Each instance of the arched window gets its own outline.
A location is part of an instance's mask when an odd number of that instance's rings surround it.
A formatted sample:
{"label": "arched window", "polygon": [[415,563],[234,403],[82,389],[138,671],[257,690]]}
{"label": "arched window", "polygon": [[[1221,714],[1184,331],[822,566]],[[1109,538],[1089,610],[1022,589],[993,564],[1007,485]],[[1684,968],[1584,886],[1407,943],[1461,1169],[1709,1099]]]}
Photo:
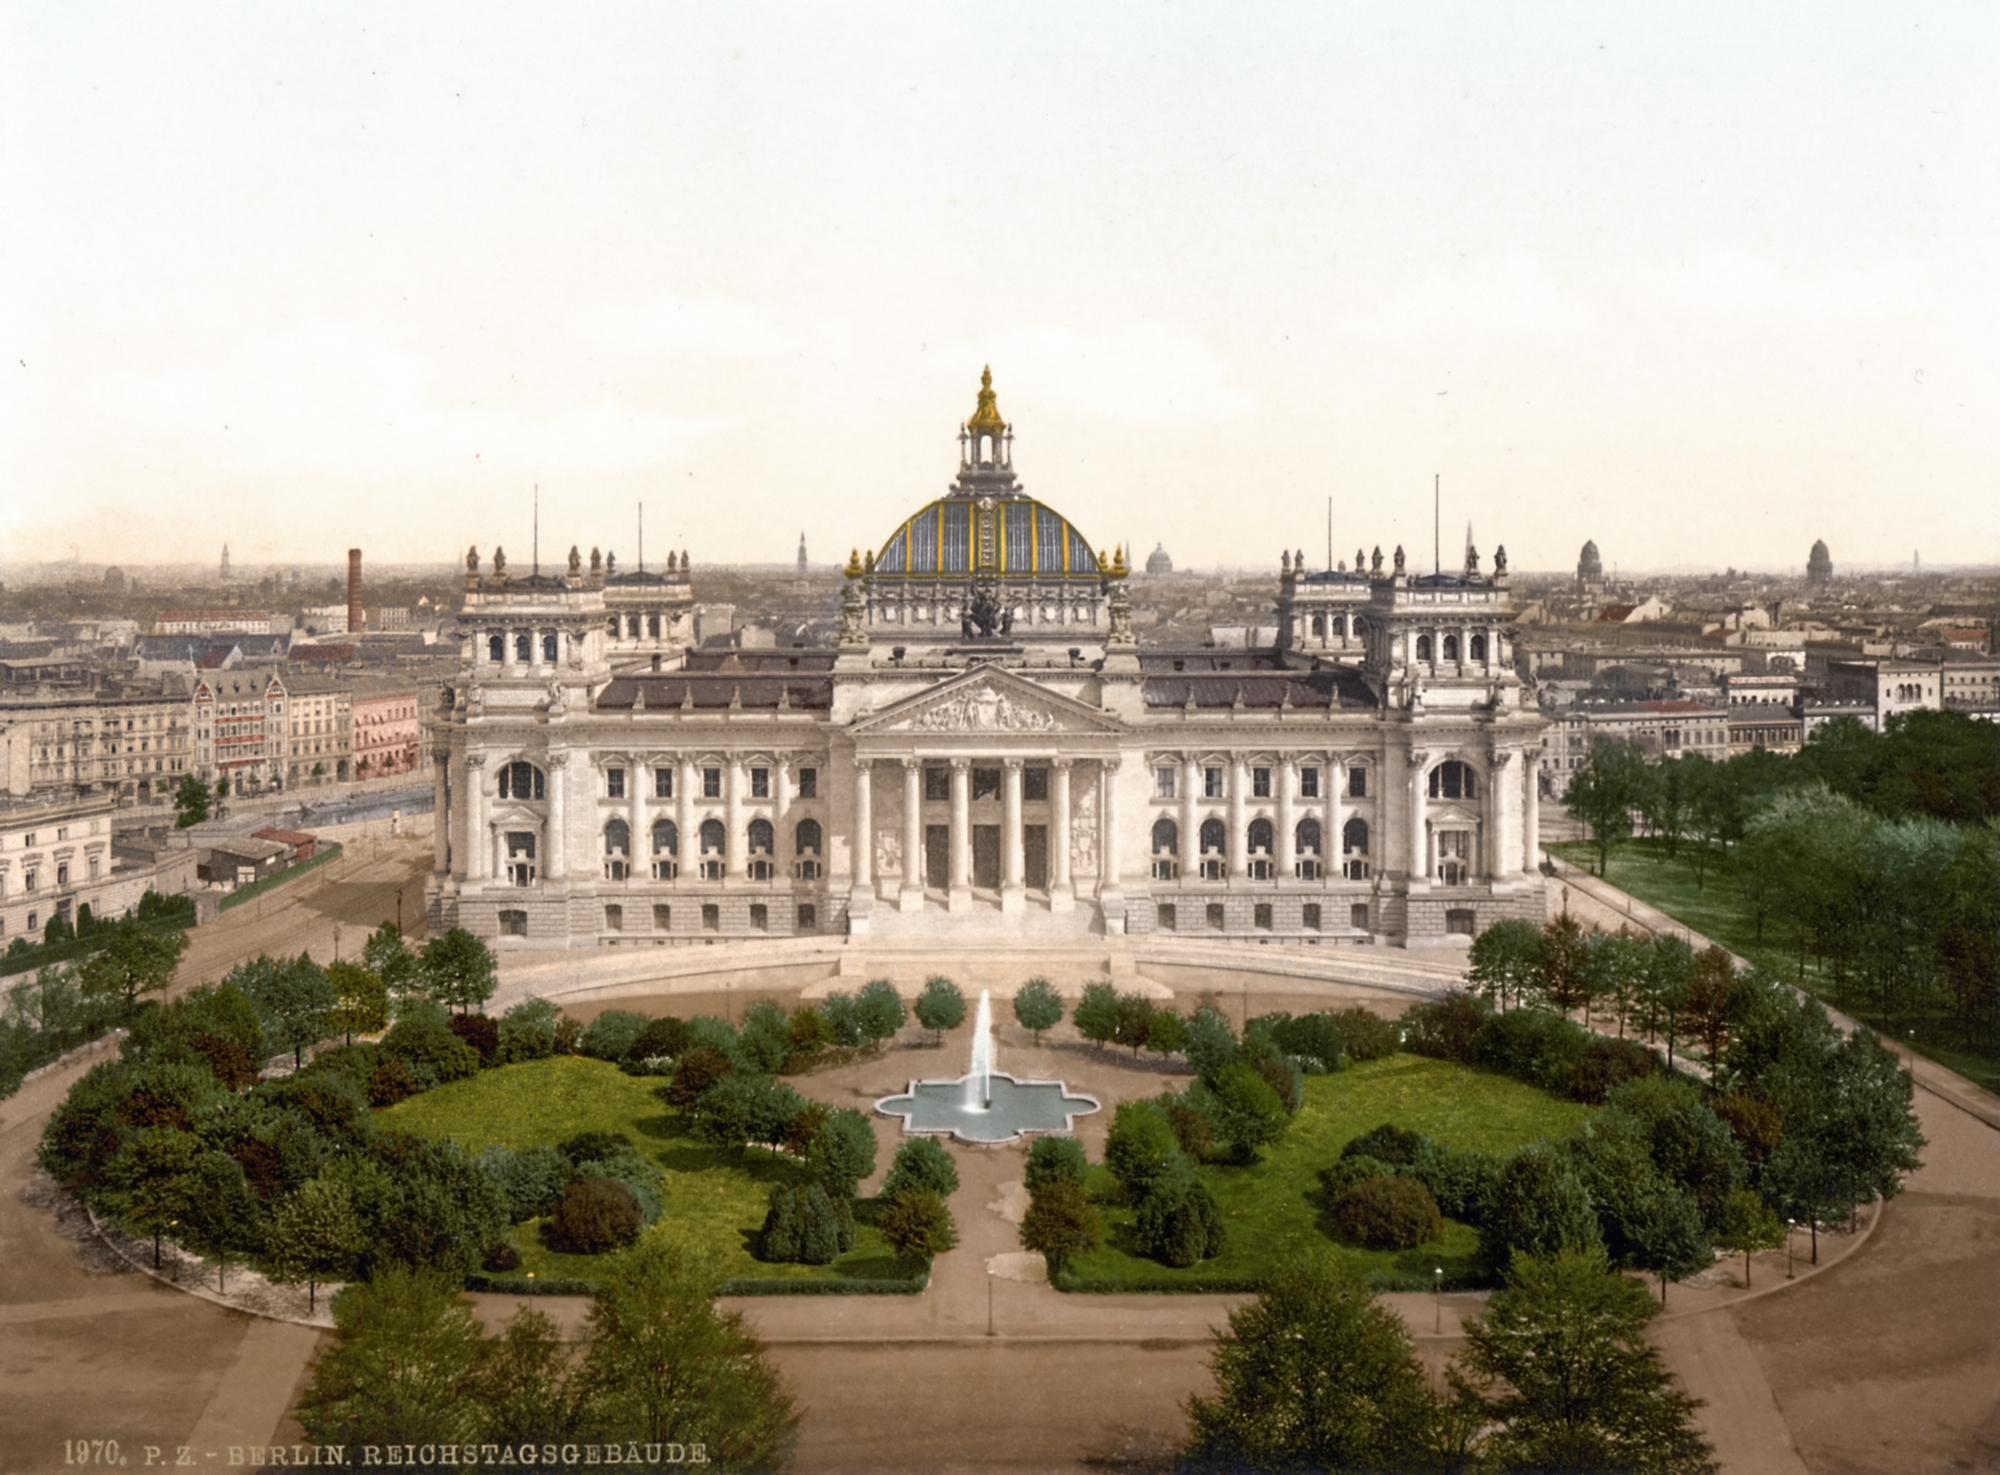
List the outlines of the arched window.
{"label": "arched window", "polygon": [[700,849],[704,855],[721,853],[725,846],[725,831],[722,822],[718,819],[710,818],[702,822],[699,832]]}
{"label": "arched window", "polygon": [[1323,638],[1326,633],[1326,621],[1324,615],[1314,615],[1311,620],[1311,632],[1313,636]]}
{"label": "arched window", "polygon": [[1295,831],[1296,850],[1301,854],[1319,854],[1321,849],[1322,831],[1318,818],[1308,817],[1299,821]]}
{"label": "arched window", "polygon": [[1429,661],[1432,657],[1432,641],[1430,635],[1418,635],[1416,643],[1416,659],[1423,661]]}
{"label": "arched window", "polygon": [[504,637],[498,634],[494,634],[489,637],[488,645],[489,659],[492,663],[501,663],[504,659]]}
{"label": "arched window", "polygon": [[607,630],[609,635],[615,639],[619,636],[621,627],[620,622],[620,616],[613,614],[607,618]]}
{"label": "arched window", "polygon": [[1200,849],[1205,853],[1221,853],[1226,847],[1226,831],[1223,821],[1218,818],[1209,818],[1202,822],[1199,833]]}
{"label": "arched window", "polygon": [[545,776],[542,770],[529,762],[517,760],[502,766],[499,775],[499,797],[520,800],[540,800],[545,798]]}
{"label": "arched window", "polygon": [[637,639],[640,635],[640,616],[636,614],[628,615],[627,633],[630,638]]}
{"label": "arched window", "polygon": [[660,635],[660,616],[656,613],[647,615],[647,633],[649,638],[657,639]]}
{"label": "arched window", "polygon": [[630,833],[628,823],[620,818],[612,818],[604,827],[604,835],[605,851],[607,855],[629,855],[630,843]]}
{"label": "arched window", "polygon": [[1474,770],[1464,763],[1456,760],[1447,760],[1432,770],[1429,780],[1429,797],[1436,799],[1471,799],[1476,797],[1475,776]]}
{"label": "arched window", "polygon": [[1365,856],[1369,853],[1369,825],[1364,819],[1357,817],[1349,820],[1344,827],[1342,841],[1343,853]]}
{"label": "arched window", "polygon": [[1455,635],[1445,635],[1443,643],[1444,660],[1454,662],[1459,659],[1459,638]]}
{"label": "arched window", "polygon": [[750,821],[747,832],[748,848],[752,853],[768,855],[772,852],[774,844],[774,831],[769,819],[759,817]]}
{"label": "arched window", "polygon": [[673,820],[663,819],[655,822],[652,828],[652,848],[656,855],[677,855],[679,847],[677,826]]}
{"label": "arched window", "polygon": [[822,851],[822,827],[816,819],[808,818],[799,822],[795,831],[795,845],[799,855],[819,855]]}
{"label": "arched window", "polygon": [[515,655],[517,662],[524,664],[532,662],[532,637],[524,632],[516,634],[515,641]]}
{"label": "arched window", "polygon": [[559,639],[555,632],[544,633],[542,641],[544,663],[555,664],[558,660]]}
{"label": "arched window", "polygon": [[1152,828],[1152,852],[1157,855],[1162,854],[1170,855],[1178,853],[1178,825],[1172,817],[1162,816],[1156,820]]}
{"label": "arched window", "polygon": [[1248,828],[1248,847],[1251,853],[1269,854],[1273,848],[1274,833],[1271,821],[1260,817],[1251,821]]}
{"label": "arched window", "polygon": [[1482,634],[1474,634],[1470,640],[1470,659],[1474,662],[1484,662],[1487,658],[1487,637]]}

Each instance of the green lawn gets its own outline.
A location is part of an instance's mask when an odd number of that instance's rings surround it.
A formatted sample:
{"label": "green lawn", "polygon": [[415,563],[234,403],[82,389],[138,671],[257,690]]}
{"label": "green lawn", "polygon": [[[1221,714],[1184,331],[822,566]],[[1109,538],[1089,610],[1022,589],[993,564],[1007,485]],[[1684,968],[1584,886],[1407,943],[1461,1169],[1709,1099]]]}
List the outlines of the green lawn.
{"label": "green lawn", "polygon": [[[1345,1143],[1384,1122],[1415,1130],[1453,1147],[1501,1153],[1531,1141],[1564,1137],[1589,1117],[1592,1108],[1567,1102],[1498,1074],[1411,1055],[1398,1054],[1329,1076],[1307,1078],[1305,1104],[1280,1143],[1266,1150],[1261,1161],[1248,1167],[1203,1167],[1200,1173],[1226,1219],[1227,1245],[1222,1256],[1186,1270],[1175,1270],[1119,1247],[1133,1215],[1122,1207],[1106,1208],[1107,1243],[1069,1267],[1077,1278],[1120,1283],[1105,1289],[1168,1289],[1214,1279],[1260,1280],[1273,1266],[1313,1248],[1334,1245],[1369,1275],[1428,1278],[1441,1265],[1452,1284],[1475,1280],[1476,1230],[1448,1220],[1443,1242],[1409,1251],[1370,1251],[1340,1242],[1313,1201],[1320,1170],[1335,1161]],[[1107,1170],[1093,1169],[1092,1193],[1116,1194]]]}
{"label": "green lawn", "polygon": [[[1818,965],[1808,958],[1802,971],[1798,954],[1774,939],[1758,942],[1753,919],[1739,901],[1734,860],[1719,857],[1707,867],[1704,886],[1697,887],[1687,863],[1667,858],[1662,840],[1648,837],[1615,841],[1610,848],[1606,881],[1652,905],[1688,927],[1854,1017],[1902,1041],[1914,1026],[1918,1050],[1988,1089],[2000,1091],[2000,1061],[1988,1054],[1964,1048],[1952,1037],[1955,1021],[1935,1011],[1888,1018],[1850,990],[1840,990]],[[1549,844],[1546,848],[1586,871],[1596,864],[1596,847],[1588,842],[1574,841]]]}
{"label": "green lawn", "polygon": [[[893,1279],[905,1275],[872,1226],[858,1225],[854,1250],[828,1266],[769,1264],[752,1258],[749,1241],[763,1223],[771,1186],[795,1180],[800,1170],[790,1158],[755,1147],[740,1155],[702,1145],[685,1133],[677,1113],[657,1096],[660,1079],[628,1076],[609,1063],[571,1056],[506,1066],[434,1089],[379,1112],[381,1127],[453,1140],[474,1151],[494,1143],[514,1148],[558,1143],[588,1130],[621,1133],[661,1168],[664,1178],[662,1219],[647,1231],[709,1248],[723,1277],[754,1279]],[[559,1254],[540,1242],[540,1220],[513,1229],[524,1275],[594,1279],[598,1257]]]}

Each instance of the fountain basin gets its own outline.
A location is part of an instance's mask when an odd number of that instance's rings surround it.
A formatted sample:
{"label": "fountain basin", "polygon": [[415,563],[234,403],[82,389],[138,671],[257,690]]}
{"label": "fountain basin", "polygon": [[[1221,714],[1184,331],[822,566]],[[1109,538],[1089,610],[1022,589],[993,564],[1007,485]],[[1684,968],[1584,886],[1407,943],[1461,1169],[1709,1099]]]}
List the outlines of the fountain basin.
{"label": "fountain basin", "polygon": [[907,1092],[877,1100],[876,1108],[881,1114],[903,1118],[905,1132],[951,1135],[969,1143],[998,1143],[1011,1141],[1029,1132],[1068,1133],[1073,1117],[1098,1111],[1101,1104],[1092,1096],[1070,1093],[1061,1081],[1019,1081],[1005,1072],[992,1072],[983,1076],[987,1105],[978,1105],[982,1077],[974,1073],[954,1080],[913,1080]]}

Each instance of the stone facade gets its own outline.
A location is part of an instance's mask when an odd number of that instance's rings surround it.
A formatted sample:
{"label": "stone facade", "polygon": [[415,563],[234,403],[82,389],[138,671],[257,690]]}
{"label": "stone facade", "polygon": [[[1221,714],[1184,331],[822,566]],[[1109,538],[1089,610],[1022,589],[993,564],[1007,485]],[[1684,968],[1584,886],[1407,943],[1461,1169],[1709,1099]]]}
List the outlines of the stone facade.
{"label": "stone facade", "polygon": [[1133,631],[1123,549],[1107,555],[1015,479],[1011,435],[987,382],[962,433],[954,487],[849,562],[836,648],[693,650],[685,554],[642,584],[572,550],[566,576],[511,580],[498,550],[490,575],[470,553],[460,628],[462,666],[431,723],[438,807],[430,921],[530,948],[649,945],[812,932],[936,937],[1176,932],[1315,944],[1460,942],[1502,917],[1541,915],[1536,778],[1544,724],[1515,670],[1504,551],[1486,575],[1470,550],[1463,572],[1410,576],[1399,548],[1392,567],[1306,576],[1303,555],[1280,560],[1278,642],[1266,649],[1141,650]]}

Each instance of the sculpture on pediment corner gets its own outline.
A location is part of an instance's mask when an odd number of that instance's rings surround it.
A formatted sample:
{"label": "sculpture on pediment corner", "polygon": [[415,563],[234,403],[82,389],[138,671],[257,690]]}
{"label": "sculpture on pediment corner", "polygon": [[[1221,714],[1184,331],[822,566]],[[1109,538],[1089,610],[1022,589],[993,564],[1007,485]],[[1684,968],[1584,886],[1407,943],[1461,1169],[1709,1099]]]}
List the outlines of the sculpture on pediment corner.
{"label": "sculpture on pediment corner", "polygon": [[506,556],[502,547],[496,545],[493,557],[493,573],[496,578],[503,578],[506,570]]}
{"label": "sculpture on pediment corner", "polygon": [[480,560],[478,548],[474,545],[469,548],[465,559],[466,569],[469,574],[475,575],[479,572]]}
{"label": "sculpture on pediment corner", "polygon": [[853,581],[844,584],[842,589],[838,640],[842,646],[865,646],[868,642],[865,626],[865,606],[859,585]]}
{"label": "sculpture on pediment corner", "polygon": [[1399,544],[1394,551],[1393,560],[1393,573],[1399,577],[1406,574],[1406,558],[1404,548]]}
{"label": "sculpture on pediment corner", "polygon": [[1112,645],[1128,646],[1136,644],[1136,639],[1130,597],[1123,584],[1113,585],[1108,602],[1109,625],[1107,642]]}
{"label": "sculpture on pediment corner", "polygon": [[579,549],[575,544],[569,551],[567,563],[568,576],[573,580],[580,577],[582,570],[582,561]]}

